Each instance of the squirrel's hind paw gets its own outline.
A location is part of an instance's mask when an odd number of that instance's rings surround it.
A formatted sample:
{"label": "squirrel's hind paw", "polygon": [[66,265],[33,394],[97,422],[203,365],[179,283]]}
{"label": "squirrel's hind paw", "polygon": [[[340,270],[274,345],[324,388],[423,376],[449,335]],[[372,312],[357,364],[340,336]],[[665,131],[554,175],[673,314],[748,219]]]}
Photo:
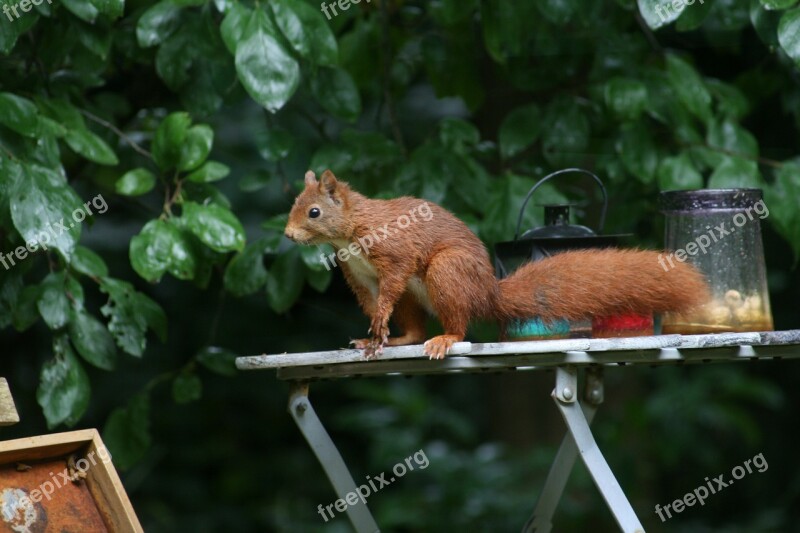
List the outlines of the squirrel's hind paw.
{"label": "squirrel's hind paw", "polygon": [[434,337],[424,343],[423,350],[424,355],[428,355],[431,360],[436,359],[444,359],[445,357],[452,347],[454,343],[463,340],[463,338],[456,335],[440,335],[435,337]]}

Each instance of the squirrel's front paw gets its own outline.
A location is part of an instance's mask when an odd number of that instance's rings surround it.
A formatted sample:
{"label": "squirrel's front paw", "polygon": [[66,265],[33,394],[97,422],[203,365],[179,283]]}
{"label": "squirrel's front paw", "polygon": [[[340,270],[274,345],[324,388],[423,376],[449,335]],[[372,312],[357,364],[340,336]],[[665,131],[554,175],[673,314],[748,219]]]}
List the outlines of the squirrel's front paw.
{"label": "squirrel's front paw", "polygon": [[383,347],[385,344],[386,340],[381,341],[373,338],[369,340],[369,341],[364,349],[364,354],[365,358],[369,360],[376,359],[379,355],[383,353]]}
{"label": "squirrel's front paw", "polygon": [[349,344],[356,349],[362,350],[366,349],[371,341],[368,337],[363,339],[355,339],[351,340]]}
{"label": "squirrel's front paw", "polygon": [[355,349],[365,350],[365,355],[367,359],[373,359],[383,352],[383,347],[388,339],[384,338],[382,343],[379,339],[373,338],[365,338],[363,339],[354,339],[349,342]]}

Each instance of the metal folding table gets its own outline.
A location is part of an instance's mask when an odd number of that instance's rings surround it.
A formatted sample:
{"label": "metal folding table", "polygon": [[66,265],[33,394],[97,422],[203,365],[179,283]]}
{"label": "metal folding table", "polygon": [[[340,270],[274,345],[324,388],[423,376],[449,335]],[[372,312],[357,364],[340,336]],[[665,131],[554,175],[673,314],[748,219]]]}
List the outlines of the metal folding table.
{"label": "metal folding table", "polygon": [[[597,445],[589,425],[604,397],[603,370],[606,366],[679,364],[761,360],[765,359],[800,358],[800,330],[787,331],[696,335],[666,335],[642,337],[597,339],[574,339],[492,343],[457,343],[445,360],[430,360],[423,354],[421,345],[386,348],[379,360],[365,361],[361,350],[348,349],[334,351],[238,357],[236,363],[240,370],[276,369],[278,378],[291,382],[289,412],[320,462],[339,499],[356,490],[356,485],[339,452],[314,410],[308,397],[309,383],[315,380],[394,375],[425,375],[512,370],[538,370],[555,368],[556,382],[552,396],[567,425],[567,431],[552,465],[532,515],[523,528],[524,533],[545,533],[551,531],[553,516],[577,457],[581,457],[621,530],[627,533],[640,532],[644,529]],[[366,504],[360,502],[347,508],[348,518],[359,533],[380,531]],[[582,399],[578,395],[578,375],[582,370],[586,375]]]}

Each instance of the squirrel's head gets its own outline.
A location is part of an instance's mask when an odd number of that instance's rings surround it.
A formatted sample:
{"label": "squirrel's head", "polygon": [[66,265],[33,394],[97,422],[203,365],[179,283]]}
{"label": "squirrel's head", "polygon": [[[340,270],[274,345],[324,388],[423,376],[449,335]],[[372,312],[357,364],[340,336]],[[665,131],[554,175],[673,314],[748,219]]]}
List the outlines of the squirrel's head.
{"label": "squirrel's head", "polygon": [[338,181],[330,170],[326,170],[318,182],[313,171],[308,171],[305,176],[305,188],[297,197],[291,210],[285,230],[286,237],[301,244],[321,244],[348,237],[352,226],[348,216],[349,187],[346,183]]}

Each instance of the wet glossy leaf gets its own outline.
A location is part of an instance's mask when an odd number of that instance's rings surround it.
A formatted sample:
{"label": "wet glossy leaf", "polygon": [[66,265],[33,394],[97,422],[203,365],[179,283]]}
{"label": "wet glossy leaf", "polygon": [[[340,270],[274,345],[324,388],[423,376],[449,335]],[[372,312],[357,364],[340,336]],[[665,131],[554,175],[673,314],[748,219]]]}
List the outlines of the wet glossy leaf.
{"label": "wet glossy leaf", "polygon": [[230,210],[218,205],[202,205],[192,202],[186,202],[183,207],[183,218],[187,229],[196,235],[201,241],[212,249],[219,252],[238,251],[243,249],[245,244],[245,236],[243,227],[237,218]]}
{"label": "wet glossy leaf", "polygon": [[90,383],[85,371],[69,344],[66,335],[60,335],[54,338],[53,345],[54,358],[43,365],[36,394],[37,401],[42,408],[47,422],[48,428],[52,429],[62,423],[68,426],[74,426],[84,414],[88,407],[90,396]]}
{"label": "wet glossy leaf", "polygon": [[75,249],[71,259],[70,266],[76,271],[89,276],[102,277],[107,276],[108,272],[108,268],[102,258],[92,250],[83,246],[78,245]]}
{"label": "wet glossy leaf", "polygon": [[237,43],[235,64],[239,79],[250,96],[257,102],[270,111],[275,112],[283,107],[296,91],[300,78],[300,71],[298,63],[282,46],[275,33],[275,29],[263,11],[259,9],[253,15],[249,23],[243,39]]}
{"label": "wet glossy leaf", "polygon": [[112,336],[104,324],[84,310],[72,308],[69,326],[70,338],[78,353],[89,363],[104,370],[114,370],[117,356],[116,347]]}
{"label": "wet glossy leaf", "polygon": [[264,265],[264,252],[267,244],[265,239],[260,239],[245,247],[243,251],[233,257],[226,268],[224,276],[224,284],[226,289],[236,296],[245,296],[256,292],[267,282],[267,271]]}
{"label": "wet glossy leaf", "polygon": [[115,189],[117,193],[127,196],[137,196],[145,194],[154,188],[156,182],[156,178],[154,174],[148,170],[143,168],[139,168],[128,171],[115,182]]}
{"label": "wet glossy leaf", "polygon": [[153,220],[146,224],[140,233],[131,239],[129,252],[131,265],[138,274],[148,281],[157,282],[166,271],[170,272],[174,276],[180,279],[193,279],[196,271],[196,259],[190,243],[179,227],[169,221]]}
{"label": "wet glossy leaf", "polygon": [[136,35],[139,46],[146,48],[152,46],[159,44],[169,37],[177,28],[180,22],[180,14],[181,8],[169,0],[163,0],[150,7],[139,19],[136,26]]}
{"label": "wet glossy leaf", "polygon": [[[39,118],[38,111],[34,103],[27,99],[8,92],[2,92],[0,95],[0,123],[21,134],[30,137],[36,137],[39,132]],[[4,22],[3,31],[6,31],[6,25]]]}

